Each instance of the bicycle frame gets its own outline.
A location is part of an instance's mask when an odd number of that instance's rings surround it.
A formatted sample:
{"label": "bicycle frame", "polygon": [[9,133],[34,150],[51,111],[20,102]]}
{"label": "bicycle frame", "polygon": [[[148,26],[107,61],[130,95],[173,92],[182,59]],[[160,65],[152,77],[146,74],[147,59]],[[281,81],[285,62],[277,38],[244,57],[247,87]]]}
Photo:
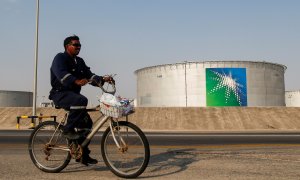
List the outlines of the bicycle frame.
{"label": "bicycle frame", "polygon": [[[96,120],[95,125],[94,125],[92,130],[88,135],[84,141],[81,145],[83,147],[87,145],[94,136],[99,130],[108,120],[109,118],[112,121],[113,121],[112,117],[106,116],[101,117]],[[115,137],[113,129],[112,123],[111,121],[110,126],[110,127],[112,134],[113,138],[117,147],[120,149],[121,149],[121,147],[119,143]],[[63,119],[59,124],[59,125],[55,131],[53,135],[54,135],[58,129],[60,125],[64,124],[68,116],[68,111]],[[121,141],[124,145],[126,144],[123,139],[123,138],[119,136]],[[53,136],[52,137],[49,142],[52,142],[53,138]],[[65,149],[63,148],[63,150],[67,150]],[[54,149],[53,147],[52,149]]]}
{"label": "bicycle frame", "polygon": [[[103,116],[101,120],[100,119],[100,118],[96,120],[96,125],[94,126],[93,127],[92,131],[90,132],[84,141],[81,145],[83,147],[87,145],[87,144],[93,137],[98,131],[107,121],[109,119],[111,120],[110,125],[110,127],[114,141],[116,145],[119,148],[117,149],[122,149],[120,145],[115,136],[112,124],[113,122],[113,121],[112,117],[107,116]],[[122,137],[121,137],[119,133],[120,140],[123,144],[124,145],[126,144]],[[117,121],[117,125],[118,127],[118,123]]]}
{"label": "bicycle frame", "polygon": [[[88,135],[84,141],[81,145],[81,147],[82,147],[86,146],[98,131],[108,120],[109,119],[111,120],[110,125],[110,129],[112,133],[113,139],[117,147],[121,150],[123,150],[122,149],[119,142],[117,140],[115,136],[115,133],[112,125],[114,120],[113,121],[113,117],[108,116],[104,115],[103,117],[98,118],[92,128],[92,130]],[[65,124],[66,119],[67,120],[69,114],[67,111],[63,119],[59,124],[53,135],[58,131],[59,126]],[[112,84],[113,89],[114,90],[110,92],[106,91],[100,84],[99,86],[102,90],[104,92],[108,93],[113,94],[116,92],[116,88],[114,84]],[[121,143],[125,146],[126,146],[126,144],[124,140],[120,135],[119,130],[118,132],[119,138]],[[49,142],[52,142],[53,138],[53,136],[52,137]],[[119,125],[118,120],[117,122],[117,128]],[[110,77],[113,77],[115,75],[110,75]],[[127,121],[127,117],[126,115],[126,119]],[[101,118],[101,120],[99,119]]]}
{"label": "bicycle frame", "polygon": [[49,142],[53,142],[52,141],[54,137],[54,133],[55,135],[57,131],[58,130],[60,125],[64,124],[66,120],[68,117],[68,113],[66,113],[63,119],[59,124],[57,128],[55,130],[53,134],[53,135],[49,141]]}
{"label": "bicycle frame", "polygon": [[104,124],[110,117],[108,116],[106,116],[102,117],[101,121],[99,117],[96,121],[96,124],[94,125],[92,130],[88,135],[84,141],[81,145],[83,147],[87,145],[87,144],[93,137]]}

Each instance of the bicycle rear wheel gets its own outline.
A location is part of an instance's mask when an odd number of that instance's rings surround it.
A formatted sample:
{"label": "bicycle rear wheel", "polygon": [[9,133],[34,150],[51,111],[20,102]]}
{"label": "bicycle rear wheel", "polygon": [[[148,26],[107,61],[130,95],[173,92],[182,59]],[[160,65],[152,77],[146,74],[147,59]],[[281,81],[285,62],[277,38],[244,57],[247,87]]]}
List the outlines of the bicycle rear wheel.
{"label": "bicycle rear wheel", "polygon": [[114,126],[114,134],[117,141],[121,146],[120,150],[117,146],[115,142],[110,128],[108,127],[104,133],[102,138],[101,145],[101,151],[103,159],[106,164],[114,174],[120,177],[127,178],[134,178],[138,176],[143,173],[147,166],[149,161],[150,153],[149,144],[147,139],[143,132],[135,125],[129,122],[120,121],[118,126]]}
{"label": "bicycle rear wheel", "polygon": [[41,170],[45,172],[55,173],[59,172],[65,168],[68,164],[70,162],[71,156],[69,152],[68,144],[68,140],[62,136],[62,128],[57,128],[59,124],[53,121],[45,121],[35,128],[31,134],[28,146],[30,157],[35,166]]}

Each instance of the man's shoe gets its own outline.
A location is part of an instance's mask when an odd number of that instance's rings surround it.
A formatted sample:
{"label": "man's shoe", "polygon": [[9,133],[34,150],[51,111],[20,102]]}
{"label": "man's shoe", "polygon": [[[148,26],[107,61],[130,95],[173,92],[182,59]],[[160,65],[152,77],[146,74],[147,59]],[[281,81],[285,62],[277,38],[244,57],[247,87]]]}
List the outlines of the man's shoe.
{"label": "man's shoe", "polygon": [[78,133],[70,131],[66,131],[66,133],[64,130],[63,135],[63,136],[70,140],[75,140],[80,138],[81,137]]}
{"label": "man's shoe", "polygon": [[85,157],[81,157],[80,159],[76,159],[76,162],[79,162],[87,166],[90,164],[96,164],[99,162],[97,160],[92,158],[89,156]]}

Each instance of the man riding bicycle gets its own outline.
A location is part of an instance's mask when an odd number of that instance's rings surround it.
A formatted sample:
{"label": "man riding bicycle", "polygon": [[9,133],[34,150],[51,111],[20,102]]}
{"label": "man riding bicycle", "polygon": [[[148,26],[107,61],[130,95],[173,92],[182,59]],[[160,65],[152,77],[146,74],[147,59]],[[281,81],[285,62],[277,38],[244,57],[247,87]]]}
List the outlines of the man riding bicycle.
{"label": "man riding bicycle", "polygon": [[[51,75],[51,84],[52,88],[50,92],[49,99],[54,101],[55,106],[63,108],[69,111],[67,122],[63,130],[63,135],[67,138],[71,140],[77,140],[80,145],[84,141],[85,137],[76,132],[74,128],[81,129],[89,129],[92,127],[93,123],[86,109],[88,103],[88,99],[84,96],[80,94],[81,86],[83,86],[90,82],[91,82],[91,85],[96,86],[102,85],[106,82],[110,83],[114,83],[113,78],[104,76],[99,76],[91,72],[90,68],[86,65],[83,59],[77,56],[81,50],[81,46],[80,41],[78,36],[75,35],[68,37],[64,40],[65,53],[58,53],[55,57],[53,61],[50,69]],[[92,164],[96,164],[98,161],[94,159],[89,156],[90,152],[87,144],[83,149],[83,154],[81,158],[76,160],[76,162],[80,162],[85,165]]]}

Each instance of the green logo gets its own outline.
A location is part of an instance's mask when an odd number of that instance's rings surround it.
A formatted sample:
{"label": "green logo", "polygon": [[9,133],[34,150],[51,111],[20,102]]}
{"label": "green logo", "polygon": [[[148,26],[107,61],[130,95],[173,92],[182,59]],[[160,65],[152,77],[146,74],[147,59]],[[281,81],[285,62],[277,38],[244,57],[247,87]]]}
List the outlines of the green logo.
{"label": "green logo", "polygon": [[247,90],[246,69],[244,68],[206,68],[206,90],[207,106],[247,106]]}

